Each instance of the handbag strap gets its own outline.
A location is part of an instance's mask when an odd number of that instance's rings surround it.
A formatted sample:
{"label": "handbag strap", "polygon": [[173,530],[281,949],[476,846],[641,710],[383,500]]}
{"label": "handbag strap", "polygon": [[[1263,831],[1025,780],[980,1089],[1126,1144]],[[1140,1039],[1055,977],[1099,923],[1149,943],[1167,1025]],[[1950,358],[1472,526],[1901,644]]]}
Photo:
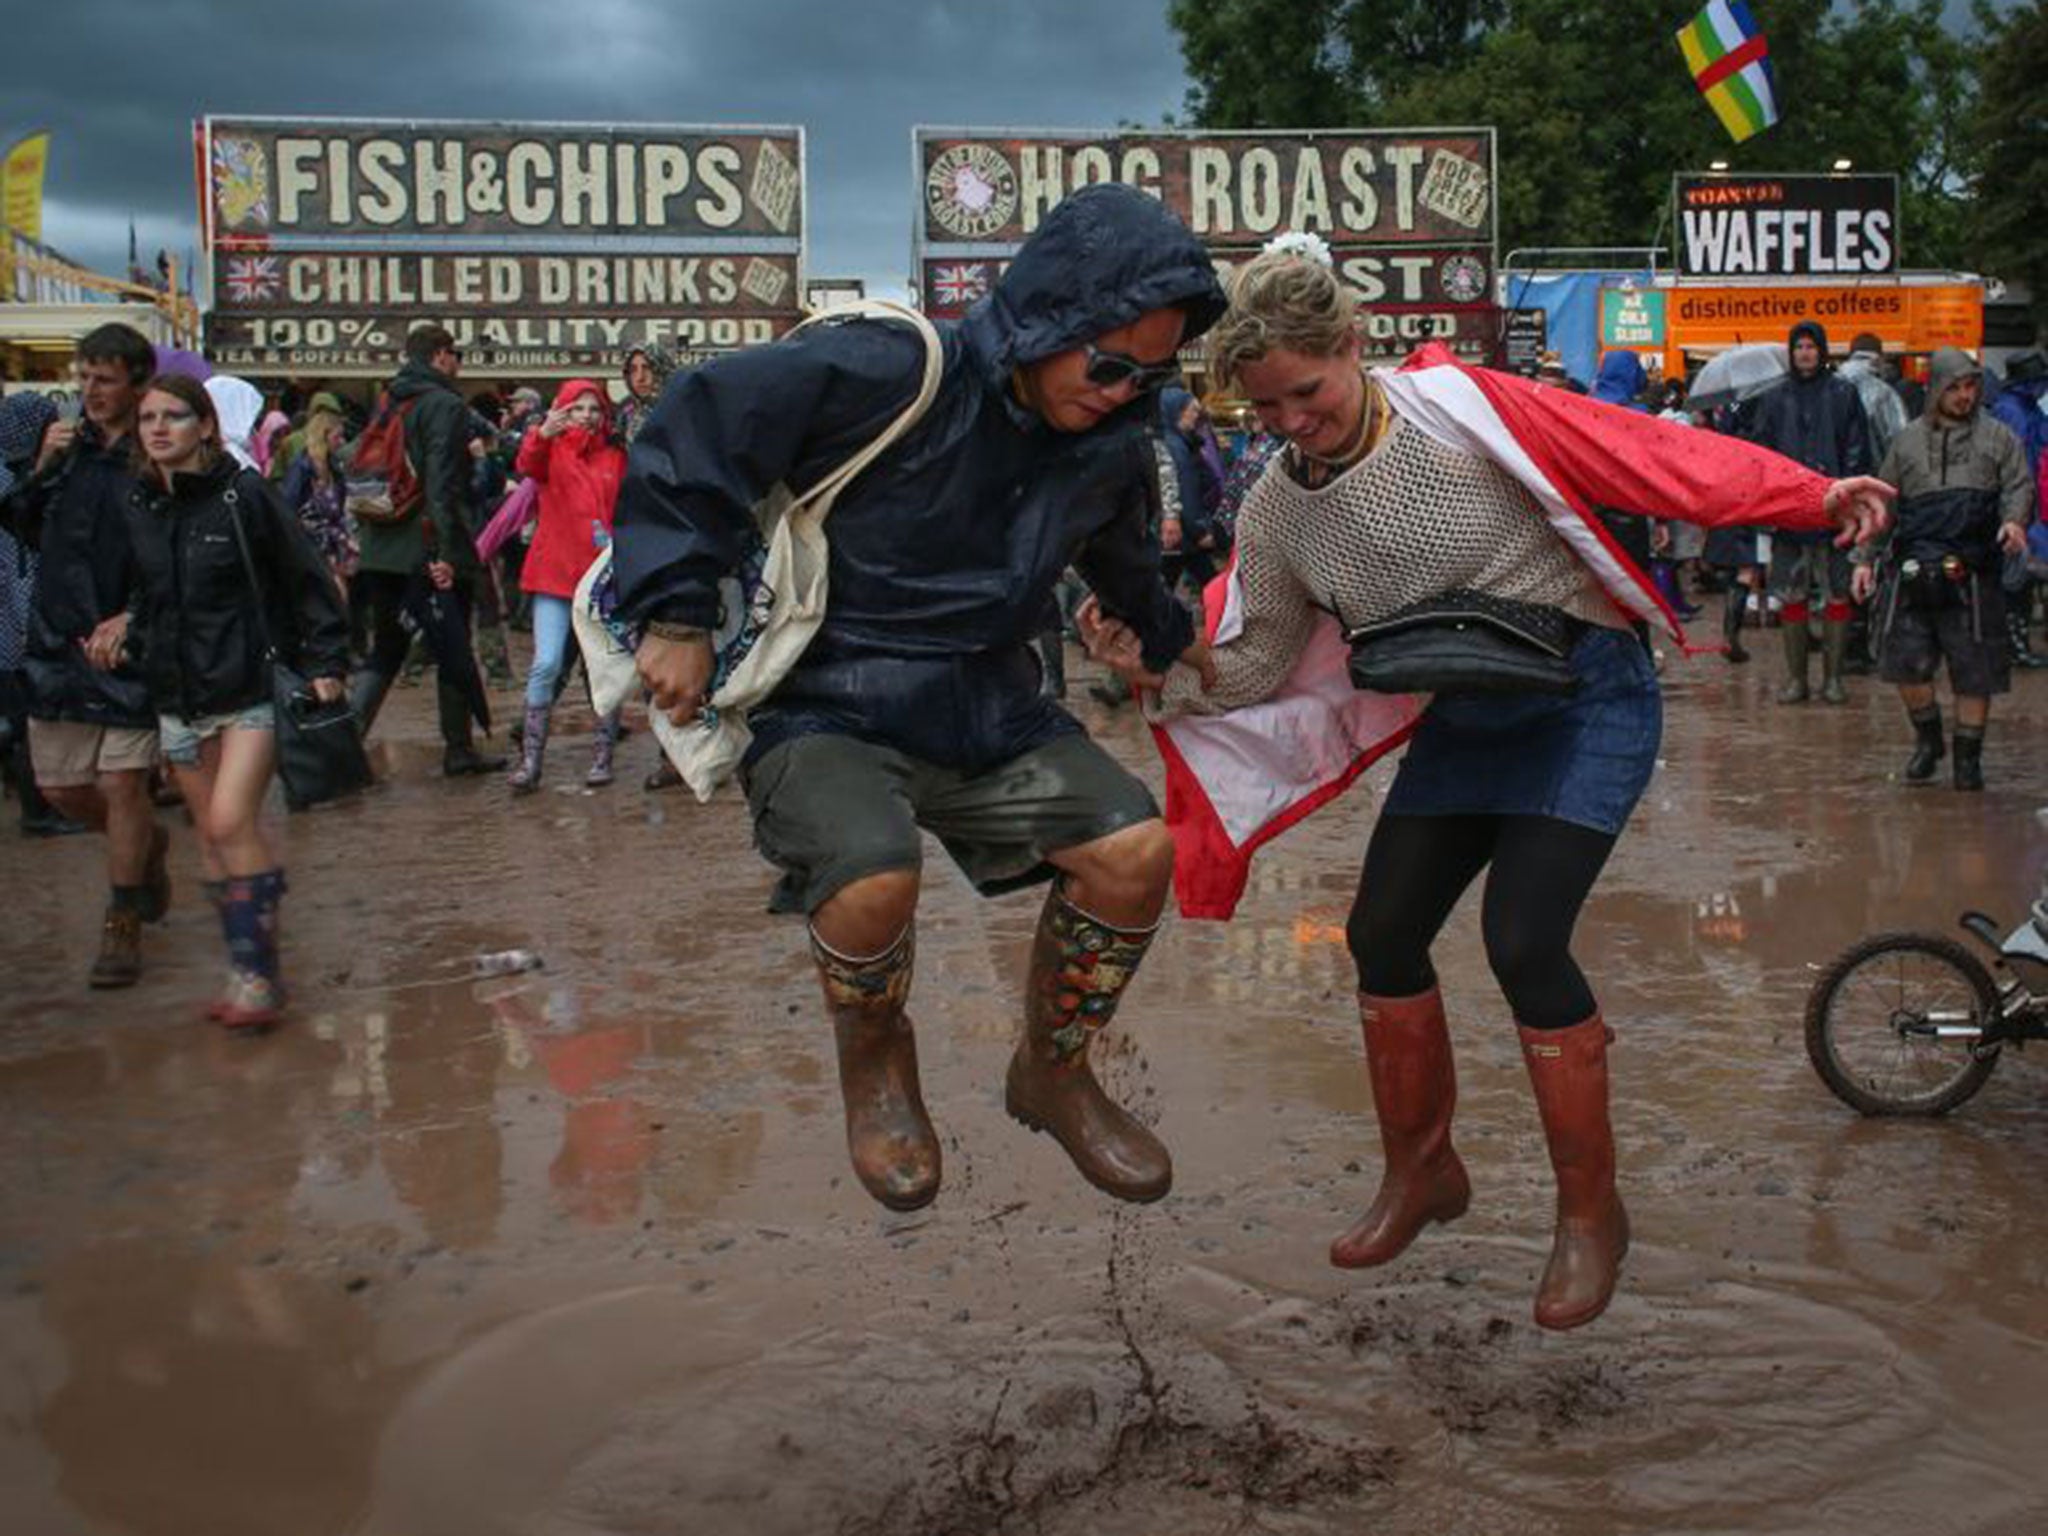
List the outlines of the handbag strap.
{"label": "handbag strap", "polygon": [[880,434],[790,504],[791,513],[815,502],[828,507],[844,487],[905,435],[920,420],[936,396],[943,375],[943,347],[936,329],[925,315],[899,302],[886,300],[857,300],[828,309],[803,321],[794,329],[850,318],[886,319],[908,324],[918,332],[924,348],[924,368],[918,393]]}
{"label": "handbag strap", "polygon": [[[257,573],[239,514],[239,497],[236,485],[232,480],[223,496],[240,558],[256,600],[256,616],[258,632],[265,651],[265,659],[274,664],[278,661],[278,653],[269,629],[266,613],[265,591]],[[241,479],[239,471],[234,480]]]}

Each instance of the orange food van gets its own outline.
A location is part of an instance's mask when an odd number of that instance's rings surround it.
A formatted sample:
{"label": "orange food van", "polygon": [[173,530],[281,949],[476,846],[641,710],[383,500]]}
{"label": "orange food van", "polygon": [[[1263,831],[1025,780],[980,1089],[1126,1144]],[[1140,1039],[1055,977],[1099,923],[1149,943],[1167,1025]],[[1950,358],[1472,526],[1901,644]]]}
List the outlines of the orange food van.
{"label": "orange food van", "polygon": [[1664,376],[1684,375],[1688,352],[1697,358],[1739,343],[1785,341],[1792,325],[1803,320],[1815,320],[1827,330],[1833,352],[1840,358],[1855,335],[1868,331],[1882,338],[1888,352],[1923,355],[1945,345],[1980,352],[1984,333],[1984,292],[1979,282],[1887,283],[1786,286],[1676,284],[1664,290]]}

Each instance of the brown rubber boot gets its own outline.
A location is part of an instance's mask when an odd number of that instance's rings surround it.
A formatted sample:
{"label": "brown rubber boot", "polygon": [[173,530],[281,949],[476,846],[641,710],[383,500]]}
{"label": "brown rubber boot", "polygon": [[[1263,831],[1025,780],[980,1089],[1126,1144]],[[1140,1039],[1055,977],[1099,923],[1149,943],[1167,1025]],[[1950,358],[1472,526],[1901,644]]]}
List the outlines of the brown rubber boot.
{"label": "brown rubber boot", "polygon": [[109,906],[105,915],[101,948],[89,973],[89,986],[94,989],[112,989],[130,987],[139,980],[141,972],[140,945],[141,913],[130,908]]}
{"label": "brown rubber boot", "polygon": [[941,1173],[940,1147],[920,1095],[913,1026],[904,1013],[914,962],[914,929],[910,927],[883,953],[861,960],[838,955],[812,933],[811,942],[835,1036],[850,1158],[858,1178],[873,1198],[893,1210],[912,1211],[927,1205],[938,1193]]}
{"label": "brown rubber boot", "polygon": [[1068,903],[1056,881],[1040,917],[1026,985],[1025,1027],[1008,1068],[1005,1099],[1008,1112],[1027,1128],[1052,1134],[1090,1184],[1119,1199],[1144,1203],[1162,1198],[1172,1187],[1172,1159],[1161,1141],[1107,1096],[1092,1072],[1087,1055],[1090,1038],[1108,1024],[1157,929],[1124,930],[1099,921]]}
{"label": "brown rubber boot", "polygon": [[1385,1164],[1378,1194],[1361,1220],[1331,1245],[1330,1261],[1340,1268],[1362,1268],[1386,1263],[1406,1249],[1427,1223],[1454,1221],[1470,1206],[1470,1179],[1449,1138],[1456,1096],[1455,1070],[1440,992],[1434,989],[1406,999],[1359,996],[1368,1073],[1380,1129]]}
{"label": "brown rubber boot", "polygon": [[1518,1029],[1557,1180],[1557,1213],[1553,1247],[1535,1302],[1535,1321],[1545,1329],[1564,1330],[1592,1321],[1609,1305],[1629,1240],[1627,1216],[1615,1188],[1615,1155],[1608,1110],[1607,1027],[1597,1013],[1580,1024],[1557,1030]]}

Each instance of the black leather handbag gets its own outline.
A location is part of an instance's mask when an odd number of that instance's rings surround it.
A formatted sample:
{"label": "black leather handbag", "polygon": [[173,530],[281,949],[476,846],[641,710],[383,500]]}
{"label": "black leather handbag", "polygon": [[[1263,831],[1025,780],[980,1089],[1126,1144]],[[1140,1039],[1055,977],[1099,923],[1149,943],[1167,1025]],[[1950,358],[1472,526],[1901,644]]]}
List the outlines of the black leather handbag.
{"label": "black leather handbag", "polygon": [[1561,610],[1461,589],[1420,601],[1380,620],[1348,630],[1350,680],[1361,690],[1388,693],[1523,693],[1570,694],[1579,687],[1568,656],[1584,625]]}
{"label": "black leather handbag", "polygon": [[362,743],[359,723],[345,697],[323,704],[314,693],[307,678],[279,655],[269,629],[266,599],[240,519],[237,492],[231,484],[224,496],[241,559],[256,599],[258,628],[271,671],[278,773],[288,809],[298,811],[357,792],[372,783],[373,775]]}

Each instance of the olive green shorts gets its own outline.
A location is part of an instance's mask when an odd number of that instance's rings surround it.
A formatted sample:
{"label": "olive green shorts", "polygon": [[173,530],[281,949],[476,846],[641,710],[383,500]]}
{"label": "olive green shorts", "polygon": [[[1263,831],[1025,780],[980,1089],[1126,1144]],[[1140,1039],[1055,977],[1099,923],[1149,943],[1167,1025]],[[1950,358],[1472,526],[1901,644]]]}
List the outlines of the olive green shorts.
{"label": "olive green shorts", "polygon": [[976,774],[926,763],[894,749],[843,735],[815,734],[794,737],[767,750],[742,775],[753,817],[757,848],[784,873],[771,909],[812,913],[839,890],[858,879],[891,870],[919,870],[924,859],[920,829],[935,835],[964,874],[987,896],[1050,879],[1048,856],[1160,816],[1150,791],[1087,736],[1077,733],[1058,738]]}

